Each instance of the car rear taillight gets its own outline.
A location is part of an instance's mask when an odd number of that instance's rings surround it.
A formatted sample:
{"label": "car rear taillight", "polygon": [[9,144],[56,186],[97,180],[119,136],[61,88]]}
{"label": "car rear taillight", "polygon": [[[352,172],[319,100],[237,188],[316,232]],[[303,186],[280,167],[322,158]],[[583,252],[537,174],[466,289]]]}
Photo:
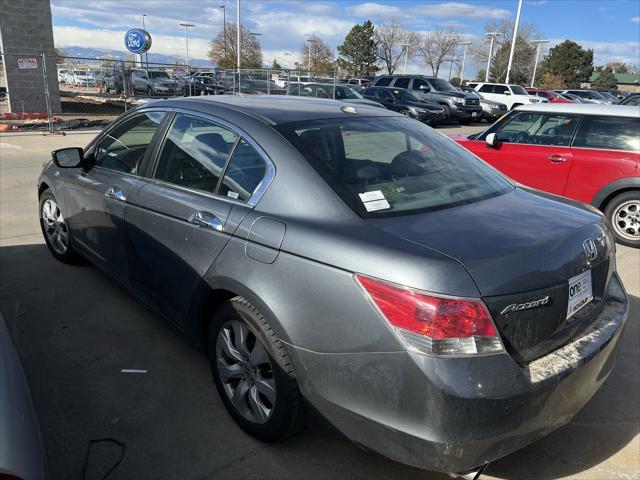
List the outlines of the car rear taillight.
{"label": "car rear taillight", "polygon": [[457,299],[437,296],[361,275],[355,275],[358,281],[382,314],[410,350],[425,354],[448,355],[481,354],[503,352],[503,347],[494,325],[482,300]]}

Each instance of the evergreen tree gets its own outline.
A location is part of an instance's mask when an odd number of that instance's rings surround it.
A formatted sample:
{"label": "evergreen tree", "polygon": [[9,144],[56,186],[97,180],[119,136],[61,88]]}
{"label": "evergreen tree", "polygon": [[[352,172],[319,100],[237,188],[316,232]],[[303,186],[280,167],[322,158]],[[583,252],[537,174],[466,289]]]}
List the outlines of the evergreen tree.
{"label": "evergreen tree", "polygon": [[584,50],[579,44],[570,40],[565,41],[550,49],[549,53],[541,66],[542,73],[548,73],[559,76],[563,79],[566,88],[579,88],[581,83],[588,82],[590,77],[594,70],[593,63],[593,49]]}
{"label": "evergreen tree", "polygon": [[346,35],[343,43],[337,47],[339,53],[338,66],[355,76],[366,74],[367,75],[373,74],[379,69],[376,64],[377,60],[374,36],[374,27],[370,20],[366,20],[362,25],[357,24],[353,26],[350,32]]}

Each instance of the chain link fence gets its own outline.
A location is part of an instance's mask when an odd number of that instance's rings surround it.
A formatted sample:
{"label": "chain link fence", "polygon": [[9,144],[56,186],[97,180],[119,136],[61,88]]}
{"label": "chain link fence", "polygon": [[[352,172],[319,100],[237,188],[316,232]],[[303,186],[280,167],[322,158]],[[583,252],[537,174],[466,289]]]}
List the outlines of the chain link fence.
{"label": "chain link fence", "polygon": [[[19,67],[14,70],[19,82],[12,87],[0,77],[0,130],[47,130],[52,131],[82,128],[101,128],[122,113],[137,105],[162,98],[214,95],[289,95],[323,98],[336,98],[336,90],[343,87],[338,81],[335,72],[319,72],[283,69],[226,69],[193,67],[187,65],[76,57],[56,57],[54,62],[46,60],[44,55],[39,56],[0,53],[0,60],[8,66]],[[50,70],[55,63],[56,70]]]}

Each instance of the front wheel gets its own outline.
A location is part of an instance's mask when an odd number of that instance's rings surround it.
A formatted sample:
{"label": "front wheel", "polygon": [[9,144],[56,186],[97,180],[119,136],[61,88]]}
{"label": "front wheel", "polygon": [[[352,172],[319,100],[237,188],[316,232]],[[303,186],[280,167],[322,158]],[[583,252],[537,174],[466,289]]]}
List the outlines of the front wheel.
{"label": "front wheel", "polygon": [[604,211],[605,215],[612,226],[614,235],[617,243],[636,248],[640,248],[640,191],[627,191],[613,198],[607,205]]}
{"label": "front wheel", "polygon": [[251,435],[265,442],[273,442],[295,434],[304,427],[304,405],[294,372],[284,347],[260,312],[242,297],[235,297],[222,305],[213,317],[210,328],[208,346],[210,365],[217,390],[227,410],[241,428]]}
{"label": "front wheel", "polygon": [[47,246],[50,251],[55,258],[64,263],[73,264],[79,262],[80,257],[76,252],[71,244],[69,230],[65,219],[57,201],[50,189],[45,189],[41,196],[39,205],[41,229]]}

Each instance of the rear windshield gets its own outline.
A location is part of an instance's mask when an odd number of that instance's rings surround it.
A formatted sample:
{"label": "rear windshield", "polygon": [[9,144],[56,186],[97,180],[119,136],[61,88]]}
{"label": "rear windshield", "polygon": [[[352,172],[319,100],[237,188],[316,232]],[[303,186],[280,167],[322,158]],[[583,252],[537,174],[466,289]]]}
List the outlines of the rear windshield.
{"label": "rear windshield", "polygon": [[391,216],[446,208],[500,195],[513,189],[512,184],[490,167],[466,150],[428,127],[410,118],[387,117],[383,118],[367,117],[347,119],[329,119],[311,122],[298,122],[280,125],[276,127],[303,155],[310,164],[351,208],[362,217]]}

